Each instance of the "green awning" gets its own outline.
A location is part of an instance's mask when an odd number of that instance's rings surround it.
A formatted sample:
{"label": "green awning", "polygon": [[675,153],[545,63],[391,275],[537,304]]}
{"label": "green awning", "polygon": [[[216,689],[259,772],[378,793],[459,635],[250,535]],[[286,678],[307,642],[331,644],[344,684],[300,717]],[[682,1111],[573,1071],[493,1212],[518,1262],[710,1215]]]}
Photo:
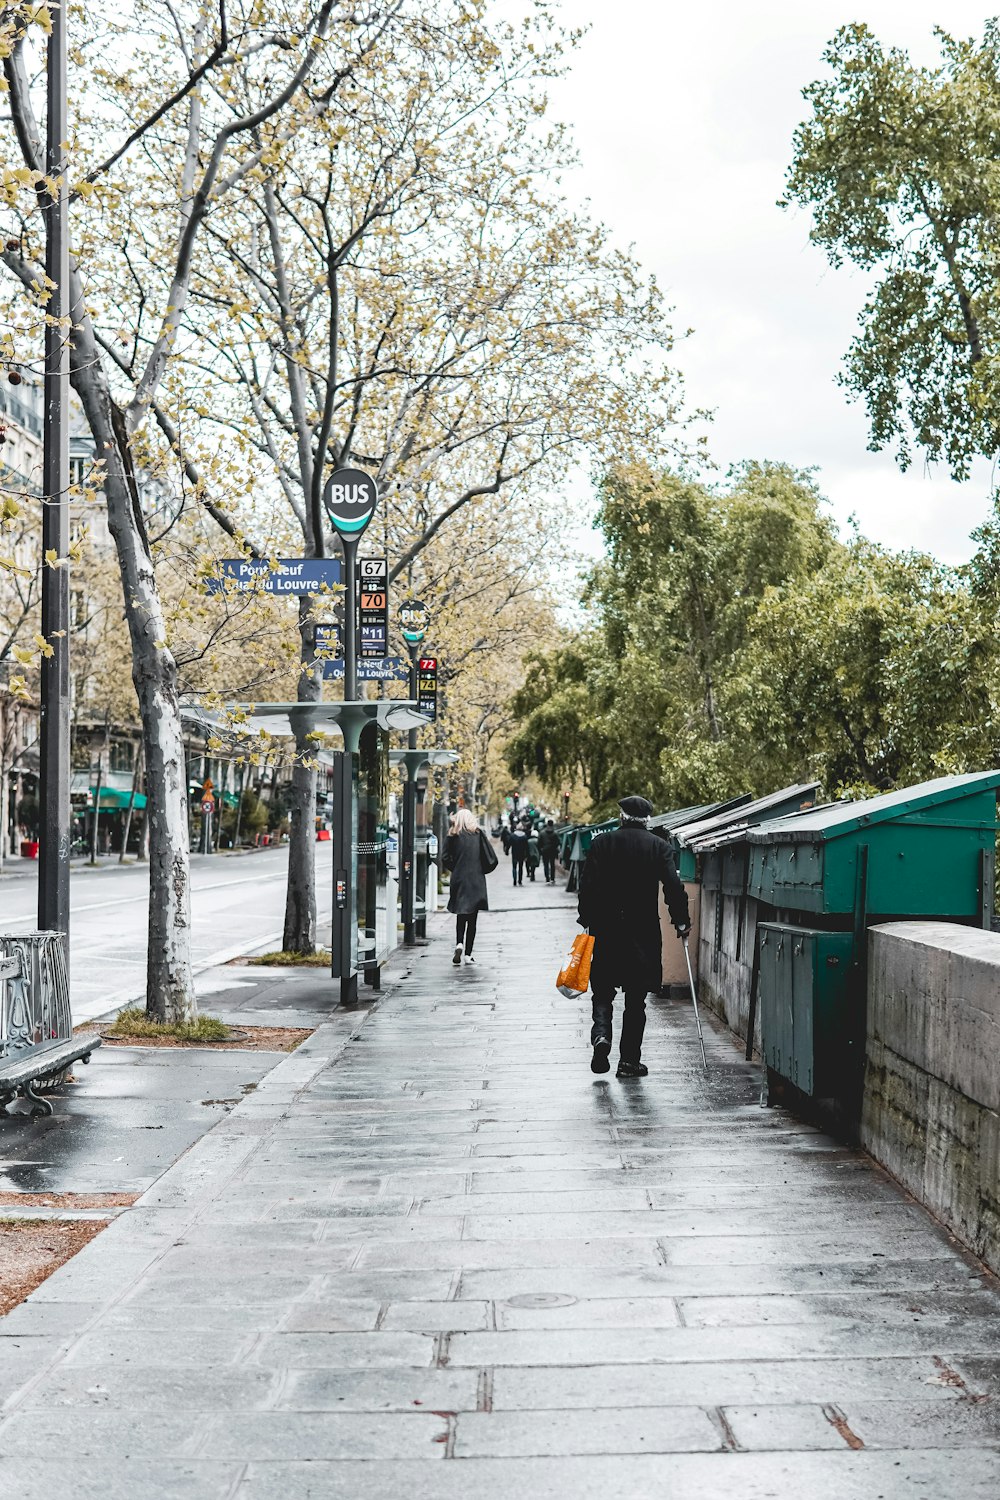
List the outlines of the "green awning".
{"label": "green awning", "polygon": [[[100,792],[100,810],[122,810],[128,807],[131,795],[129,791],[111,787],[102,786]],[[146,807],[146,795],[136,792],[133,805],[135,810],[141,810]],[[90,789],[90,802],[93,806],[97,788],[93,786]]]}

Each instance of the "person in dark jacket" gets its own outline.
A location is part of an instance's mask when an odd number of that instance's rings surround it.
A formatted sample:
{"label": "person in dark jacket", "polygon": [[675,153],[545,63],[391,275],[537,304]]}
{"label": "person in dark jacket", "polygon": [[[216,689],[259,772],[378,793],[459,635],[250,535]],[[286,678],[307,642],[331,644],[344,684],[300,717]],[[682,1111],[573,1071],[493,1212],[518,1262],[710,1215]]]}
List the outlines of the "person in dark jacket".
{"label": "person in dark jacket", "polygon": [[497,857],[471,812],[463,807],[453,816],[442,863],[451,873],[448,911],[456,915],[456,941],[452,963],[460,966],[464,956],[466,965],[474,964],[473,952],[479,911],[488,910],[488,898],[485,875],[497,867]]}
{"label": "person in dark jacket", "polygon": [[528,837],[523,825],[517,824],[512,827],[510,841],[510,853],[514,886],[523,885],[524,864],[527,855]]}
{"label": "person in dark jacket", "polygon": [[690,932],[688,900],[667,844],[647,829],[653,806],[644,797],[630,796],[620,800],[621,827],[594,839],[584,862],[579,891],[579,921],[595,939],[591,970],[593,1073],[607,1073],[611,1048],[613,1000],[617,988],[625,994],[619,1049],[618,1077],[645,1077],[649,1070],[641,1061],[646,994],[659,989],[662,981],[661,942],[658,895],[662,886],[671,920],[682,938]]}
{"label": "person in dark jacket", "polygon": [[553,819],[549,819],[538,834],[538,843],[543,866],[544,877],[547,884],[555,884],[555,874],[556,858],[559,847],[559,838],[556,832]]}
{"label": "person in dark jacket", "polygon": [[530,882],[535,882],[536,872],[540,862],[540,850],[537,835],[529,824],[527,831],[528,838],[526,854],[526,866]]}

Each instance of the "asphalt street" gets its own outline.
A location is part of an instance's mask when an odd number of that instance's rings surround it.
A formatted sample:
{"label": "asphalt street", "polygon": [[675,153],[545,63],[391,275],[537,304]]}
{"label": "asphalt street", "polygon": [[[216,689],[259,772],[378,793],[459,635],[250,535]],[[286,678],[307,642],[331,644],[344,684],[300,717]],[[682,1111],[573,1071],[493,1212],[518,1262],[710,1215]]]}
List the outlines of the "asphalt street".
{"label": "asphalt street", "polygon": [[[75,1022],[92,1019],[141,996],[144,992],[149,881],[147,866],[103,864],[94,869],[75,864],[71,875],[71,1000]],[[280,945],[287,865],[287,848],[236,855],[192,856],[192,945],[195,968],[199,972],[266,944]],[[34,870],[9,876],[0,885],[0,933],[22,933],[36,926],[36,878]],[[321,922],[331,906],[331,844],[317,844],[318,905]]]}

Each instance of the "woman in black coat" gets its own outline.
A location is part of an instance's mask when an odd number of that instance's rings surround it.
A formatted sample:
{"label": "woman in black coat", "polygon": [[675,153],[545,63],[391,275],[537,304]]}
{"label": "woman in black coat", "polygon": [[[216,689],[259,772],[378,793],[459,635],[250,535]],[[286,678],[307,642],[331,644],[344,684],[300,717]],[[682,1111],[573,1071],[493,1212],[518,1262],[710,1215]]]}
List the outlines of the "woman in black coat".
{"label": "woman in black coat", "polygon": [[485,876],[497,867],[497,857],[473,815],[464,807],[454,815],[444,851],[443,866],[451,872],[448,911],[456,915],[456,942],[452,963],[460,966],[464,954],[466,964],[474,964],[473,952],[479,911],[489,909]]}

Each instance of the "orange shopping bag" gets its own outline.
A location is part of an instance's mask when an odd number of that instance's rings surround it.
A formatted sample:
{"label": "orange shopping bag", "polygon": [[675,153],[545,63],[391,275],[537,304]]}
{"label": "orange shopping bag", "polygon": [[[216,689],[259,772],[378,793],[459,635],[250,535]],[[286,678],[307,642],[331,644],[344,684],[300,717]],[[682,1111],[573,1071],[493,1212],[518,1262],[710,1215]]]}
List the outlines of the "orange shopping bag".
{"label": "orange shopping bag", "polygon": [[586,992],[589,986],[591,964],[595,938],[588,934],[582,933],[575,938],[571,949],[557,979],[557,989],[565,998],[577,998]]}

